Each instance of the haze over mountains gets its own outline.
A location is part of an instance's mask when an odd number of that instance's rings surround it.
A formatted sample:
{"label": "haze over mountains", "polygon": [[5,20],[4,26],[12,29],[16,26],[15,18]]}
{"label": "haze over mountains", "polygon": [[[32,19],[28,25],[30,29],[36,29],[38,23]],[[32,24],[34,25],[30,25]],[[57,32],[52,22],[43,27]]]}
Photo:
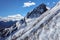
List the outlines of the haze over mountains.
{"label": "haze over mountains", "polygon": [[[60,30],[59,32],[60,28],[60,0],[54,7],[50,9],[48,7],[47,8],[45,4],[40,4],[38,7],[34,8],[30,13],[29,11],[25,17],[24,17],[18,14],[16,17],[16,15],[12,16],[7,16],[9,17],[3,18],[1,16],[0,20],[1,18],[0,23],[0,39],[3,40],[60,40]],[[20,17],[21,17],[21,18],[20,19]],[[9,20],[9,21],[8,22],[8,20]]]}

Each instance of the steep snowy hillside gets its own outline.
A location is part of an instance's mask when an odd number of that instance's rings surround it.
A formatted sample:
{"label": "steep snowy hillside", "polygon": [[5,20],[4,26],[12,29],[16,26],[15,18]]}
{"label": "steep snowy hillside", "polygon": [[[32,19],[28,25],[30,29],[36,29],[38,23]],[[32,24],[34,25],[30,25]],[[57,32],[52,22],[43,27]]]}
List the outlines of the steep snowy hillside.
{"label": "steep snowy hillside", "polygon": [[[23,28],[17,32],[13,35],[12,40],[60,40],[60,30],[59,32],[60,28],[60,24],[59,26],[60,22],[60,3],[57,4],[57,5],[50,10],[47,11],[38,18],[34,21],[36,22],[32,22],[32,24],[27,26],[24,28]],[[59,4],[59,5],[58,6],[58,4]]]}

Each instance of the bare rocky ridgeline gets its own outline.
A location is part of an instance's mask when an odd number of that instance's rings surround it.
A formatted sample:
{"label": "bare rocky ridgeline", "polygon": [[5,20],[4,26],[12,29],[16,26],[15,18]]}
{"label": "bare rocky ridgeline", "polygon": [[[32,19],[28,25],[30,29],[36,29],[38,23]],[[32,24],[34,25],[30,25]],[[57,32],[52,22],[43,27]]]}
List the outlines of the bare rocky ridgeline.
{"label": "bare rocky ridgeline", "polygon": [[[26,26],[25,24],[25,27],[21,28],[19,30],[18,29],[16,33],[15,31],[15,33],[10,35],[10,36],[5,39],[6,40],[60,40],[60,2],[58,2],[56,6],[51,9],[50,9],[45,12],[39,17],[35,19],[28,25]],[[24,25],[23,23],[22,27]],[[28,23],[27,22],[27,24],[28,24]]]}

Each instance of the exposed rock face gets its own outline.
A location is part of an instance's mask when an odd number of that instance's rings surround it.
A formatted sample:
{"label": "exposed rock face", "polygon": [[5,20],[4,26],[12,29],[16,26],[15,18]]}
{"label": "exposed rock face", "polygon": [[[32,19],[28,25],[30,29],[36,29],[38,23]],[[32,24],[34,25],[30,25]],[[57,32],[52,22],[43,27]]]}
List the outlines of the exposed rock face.
{"label": "exposed rock face", "polygon": [[46,11],[47,11],[46,5],[42,3],[42,4],[37,7],[34,9],[33,10],[33,11],[27,13],[27,18],[37,18],[38,17]]}

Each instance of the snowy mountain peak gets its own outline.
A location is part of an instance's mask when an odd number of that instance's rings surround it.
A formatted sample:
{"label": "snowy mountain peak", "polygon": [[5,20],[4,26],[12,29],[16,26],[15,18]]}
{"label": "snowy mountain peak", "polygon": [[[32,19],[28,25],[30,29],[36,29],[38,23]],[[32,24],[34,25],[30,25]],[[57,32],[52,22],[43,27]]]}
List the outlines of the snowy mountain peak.
{"label": "snowy mountain peak", "polygon": [[41,4],[37,7],[32,10],[34,11],[28,12],[26,17],[29,18],[37,18],[38,17],[46,11],[47,11],[46,5],[42,3],[43,4]]}

